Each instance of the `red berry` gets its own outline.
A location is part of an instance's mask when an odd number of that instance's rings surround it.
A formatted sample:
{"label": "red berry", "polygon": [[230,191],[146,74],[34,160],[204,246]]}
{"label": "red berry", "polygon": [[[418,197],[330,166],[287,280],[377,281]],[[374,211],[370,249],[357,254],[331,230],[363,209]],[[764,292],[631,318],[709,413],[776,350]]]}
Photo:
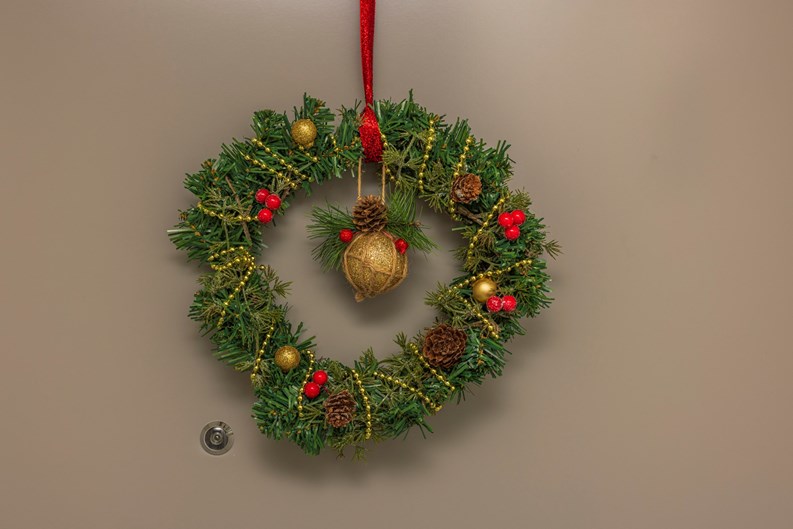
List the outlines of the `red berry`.
{"label": "red berry", "polygon": [[502,309],[507,312],[511,312],[517,309],[517,301],[515,297],[510,295],[505,295],[502,299]]}
{"label": "red berry", "polygon": [[351,242],[353,238],[354,234],[354,232],[350,229],[345,228],[345,229],[340,230],[339,234],[339,238],[342,242],[347,243]]}
{"label": "red berry", "polygon": [[268,195],[270,195],[270,194],[269,190],[268,190],[264,188],[257,190],[255,194],[255,200],[260,204],[264,204]]}
{"label": "red berry", "polygon": [[502,309],[503,305],[503,301],[500,297],[496,296],[492,296],[487,300],[486,304],[489,312],[494,312],[492,313],[498,312]]}
{"label": "red berry", "polygon": [[395,246],[397,250],[400,254],[404,254],[407,250],[409,246],[407,242],[403,239],[400,238],[395,241]]}
{"label": "red berry", "polygon": [[509,240],[513,241],[519,238],[520,234],[520,229],[517,225],[513,225],[506,228],[504,232],[505,237]]}
{"label": "red berry", "polygon": [[310,399],[316,398],[320,393],[321,390],[320,385],[314,382],[307,382],[304,387],[304,394]]}
{"label": "red berry", "polygon": [[514,223],[514,219],[511,213],[507,212],[502,212],[498,217],[498,224],[505,228],[512,226]]}
{"label": "red berry", "polygon": [[266,207],[272,210],[277,210],[281,205],[281,200],[279,196],[274,194],[269,194],[265,199],[265,203]]}
{"label": "red berry", "polygon": [[258,220],[262,223],[268,223],[272,220],[273,216],[273,212],[271,210],[267,209],[263,209],[258,212]]}
{"label": "red berry", "polygon": [[521,210],[515,210],[511,212],[513,219],[514,226],[515,225],[520,225],[524,223],[522,222],[525,222],[526,217],[525,213]]}
{"label": "red berry", "polygon": [[327,373],[323,370],[319,370],[315,372],[314,373],[312,378],[314,382],[319,385],[323,385],[327,382],[328,378],[328,377]]}

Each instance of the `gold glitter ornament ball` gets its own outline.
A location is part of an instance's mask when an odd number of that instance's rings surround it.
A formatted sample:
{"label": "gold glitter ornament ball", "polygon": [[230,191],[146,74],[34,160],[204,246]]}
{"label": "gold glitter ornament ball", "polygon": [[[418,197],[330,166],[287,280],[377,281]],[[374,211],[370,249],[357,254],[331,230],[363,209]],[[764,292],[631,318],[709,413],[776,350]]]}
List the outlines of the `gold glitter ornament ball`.
{"label": "gold glitter ornament ball", "polygon": [[378,231],[379,232],[359,233],[348,246],[343,256],[343,270],[348,281],[356,291],[355,298],[359,302],[366,298],[373,297],[393,289],[397,286],[406,278],[408,271],[408,264],[407,255],[398,253],[393,238],[388,232]]}
{"label": "gold glitter ornament ball", "polygon": [[298,349],[292,346],[283,346],[275,351],[275,363],[282,371],[286,372],[297,367],[300,362],[300,353]]}
{"label": "gold glitter ornament ball", "polygon": [[313,146],[314,141],[317,136],[317,129],[314,123],[309,119],[298,119],[292,124],[291,131],[291,135],[294,141],[299,145],[305,148],[309,148]]}
{"label": "gold glitter ornament ball", "polygon": [[488,278],[482,278],[475,282],[472,287],[472,294],[475,300],[481,303],[485,303],[491,296],[495,295],[498,285],[492,280]]}

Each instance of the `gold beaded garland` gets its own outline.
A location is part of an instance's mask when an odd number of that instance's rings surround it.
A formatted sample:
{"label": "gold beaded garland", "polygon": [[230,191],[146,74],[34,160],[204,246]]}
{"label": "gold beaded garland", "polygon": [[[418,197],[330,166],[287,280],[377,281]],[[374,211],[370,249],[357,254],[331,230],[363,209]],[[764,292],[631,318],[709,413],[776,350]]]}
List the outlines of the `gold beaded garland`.
{"label": "gold beaded garland", "polygon": [[304,389],[310,377],[312,372],[315,359],[314,355],[311,351],[307,351],[309,362],[308,368],[305,373],[301,389],[298,393],[297,401],[298,403],[297,407],[298,409],[298,416],[302,418],[304,406],[303,407],[304,393]]}
{"label": "gold beaded garland", "polygon": [[252,372],[250,376],[252,382],[255,383],[257,377],[261,372],[261,362],[263,357],[265,353],[266,348],[272,335],[275,330],[275,322],[270,327],[262,344],[259,350],[257,351]]}
{"label": "gold beaded garland", "polygon": [[422,162],[417,175],[418,177],[417,182],[419,193],[424,193],[424,180],[425,173],[435,137],[435,129],[434,127],[436,119],[434,115],[429,121],[424,153],[422,158]]}
{"label": "gold beaded garland", "polygon": [[429,410],[437,413],[442,409],[442,405],[436,403],[420,390],[411,386],[400,379],[396,377],[382,373],[374,370],[373,375],[388,383],[393,384],[414,394],[426,404]]}
{"label": "gold beaded garland", "polygon": [[369,398],[358,373],[355,369],[351,369],[355,384],[356,384],[364,402],[365,407],[366,421],[365,440],[371,439],[372,431],[371,404]]}
{"label": "gold beaded garland", "polygon": [[309,119],[304,118],[295,121],[292,125],[291,130],[291,134],[294,141],[300,146],[306,148],[312,147],[317,135],[317,129],[314,123]]}
{"label": "gold beaded garland", "polygon": [[[453,183],[460,176],[466,161],[466,159],[470,150],[470,146],[474,141],[473,136],[469,136],[466,140],[463,150],[459,157],[459,161],[455,166],[455,170],[453,174],[452,181]],[[456,214],[457,208],[454,198],[454,194],[450,189],[449,194],[449,198],[448,211],[453,220],[459,220],[459,216]]]}
{"label": "gold beaded garland", "polygon": [[287,345],[288,346],[283,346],[276,350],[274,359],[275,363],[282,371],[286,372],[295,368],[300,364],[300,351],[295,347]]}

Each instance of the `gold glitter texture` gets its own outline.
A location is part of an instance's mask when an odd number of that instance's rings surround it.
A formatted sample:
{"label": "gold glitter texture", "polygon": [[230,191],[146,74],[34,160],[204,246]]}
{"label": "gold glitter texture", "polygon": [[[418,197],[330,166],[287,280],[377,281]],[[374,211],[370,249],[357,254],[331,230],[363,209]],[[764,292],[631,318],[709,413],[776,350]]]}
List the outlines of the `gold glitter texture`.
{"label": "gold glitter texture", "polygon": [[348,281],[356,291],[355,298],[359,302],[366,298],[373,297],[393,289],[406,278],[408,271],[408,264],[407,255],[401,254],[396,250],[393,237],[385,232],[359,233],[349,245],[345,251],[343,258],[343,270]]}
{"label": "gold glitter texture", "polygon": [[275,364],[284,372],[291,370],[298,366],[300,362],[300,354],[299,350],[292,346],[283,346],[276,350],[274,357]]}
{"label": "gold glitter texture", "polygon": [[292,124],[291,133],[293,140],[300,146],[306,148],[312,147],[317,135],[317,129],[314,123],[309,119],[298,119]]}

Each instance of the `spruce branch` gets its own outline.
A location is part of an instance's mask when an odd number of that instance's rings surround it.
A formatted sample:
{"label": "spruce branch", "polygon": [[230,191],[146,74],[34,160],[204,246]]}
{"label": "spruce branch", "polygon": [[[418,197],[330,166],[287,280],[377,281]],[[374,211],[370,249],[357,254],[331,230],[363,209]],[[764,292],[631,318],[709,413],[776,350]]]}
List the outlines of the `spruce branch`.
{"label": "spruce branch", "polygon": [[[226,180],[241,211],[245,210],[233,185],[228,175],[224,175]],[[252,244],[252,239],[248,227],[247,222],[242,222],[242,228],[248,241]]]}
{"label": "spruce branch", "polygon": [[326,208],[314,207],[311,212],[312,221],[307,227],[310,239],[321,239],[321,243],[312,250],[312,255],[315,260],[319,261],[324,271],[341,269],[343,255],[347,245],[339,239],[339,232],[343,229],[350,229],[354,228],[353,218],[349,211],[343,210],[334,205],[327,204]]}
{"label": "spruce branch", "polygon": [[460,204],[456,204],[456,210],[460,215],[481,226],[483,222],[479,217],[475,215],[469,210],[464,206]]}

